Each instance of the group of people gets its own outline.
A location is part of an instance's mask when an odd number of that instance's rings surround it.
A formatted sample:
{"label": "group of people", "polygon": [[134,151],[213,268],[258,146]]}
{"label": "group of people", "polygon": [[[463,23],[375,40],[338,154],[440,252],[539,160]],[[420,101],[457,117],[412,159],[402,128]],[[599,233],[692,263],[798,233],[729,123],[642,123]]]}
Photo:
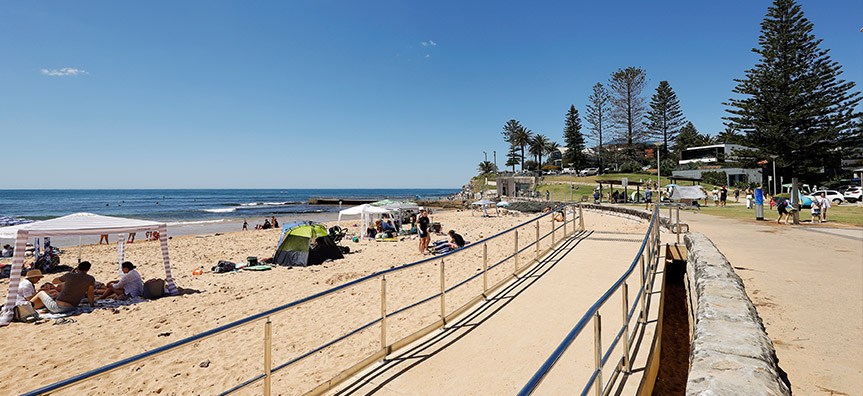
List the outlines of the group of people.
{"label": "group of people", "polygon": [[[715,185],[712,191],[712,198],[714,206],[721,207],[725,207],[727,202],[728,191],[727,187],[723,185],[719,189]],[[707,205],[707,200],[705,197],[705,205]]]}
{"label": "group of people", "polygon": [[[263,224],[256,224],[255,229],[258,230],[265,230],[273,228],[278,228],[279,224],[275,216],[274,216],[269,219],[265,219]],[[242,229],[244,231],[248,230],[248,223],[244,218]]]}
{"label": "group of people", "polygon": [[120,299],[143,296],[143,281],[135,266],[129,260],[121,264],[123,274],[120,279],[103,284],[96,282],[95,278],[88,273],[92,265],[87,261],[82,261],[75,269],[40,286],[37,293],[36,285],[45,277],[39,269],[33,269],[27,272],[25,277],[19,284],[19,290],[16,305],[31,304],[35,310],[43,310],[56,314],[75,311],[85,297],[91,306],[95,305],[95,301],[113,296]]}
{"label": "group of people", "polygon": [[373,239],[379,236],[379,234],[381,238],[395,238],[398,234],[396,228],[393,224],[391,220],[384,221],[380,219],[378,219],[366,229],[366,236]]}
{"label": "group of people", "polygon": [[[811,222],[816,223],[827,222],[827,212],[832,206],[830,201],[826,196],[826,194],[822,192],[821,194],[813,199],[810,205]],[[778,216],[777,223],[780,224],[784,216],[786,225],[791,217],[797,209],[792,206],[790,200],[781,200],[777,205]]]}

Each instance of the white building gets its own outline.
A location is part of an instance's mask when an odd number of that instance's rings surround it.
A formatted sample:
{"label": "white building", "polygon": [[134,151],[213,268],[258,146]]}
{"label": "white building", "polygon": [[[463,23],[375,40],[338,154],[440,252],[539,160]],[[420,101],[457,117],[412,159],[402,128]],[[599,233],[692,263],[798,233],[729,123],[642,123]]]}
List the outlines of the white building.
{"label": "white building", "polygon": [[737,158],[734,154],[735,151],[751,149],[745,146],[734,144],[723,143],[705,146],[692,147],[684,150],[681,154],[680,165],[697,162],[708,163],[716,163],[727,162]]}

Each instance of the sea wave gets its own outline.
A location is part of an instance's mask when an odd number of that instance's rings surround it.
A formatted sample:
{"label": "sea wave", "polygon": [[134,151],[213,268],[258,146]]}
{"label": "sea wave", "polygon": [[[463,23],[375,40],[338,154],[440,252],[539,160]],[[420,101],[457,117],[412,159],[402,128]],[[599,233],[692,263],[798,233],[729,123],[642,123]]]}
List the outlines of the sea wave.
{"label": "sea wave", "polygon": [[[295,202],[288,201],[284,202],[259,202],[243,203],[238,205],[242,207],[255,206],[270,206],[293,205],[302,204],[305,202]],[[235,204],[230,204],[233,205],[237,205]]]}
{"label": "sea wave", "polygon": [[225,222],[228,219],[217,219],[213,220],[207,220],[191,221],[187,221],[169,222],[165,224],[171,226],[190,225],[209,224]]}
{"label": "sea wave", "polygon": [[228,213],[233,212],[237,209],[235,208],[218,208],[214,209],[202,209],[202,211],[212,213]]}

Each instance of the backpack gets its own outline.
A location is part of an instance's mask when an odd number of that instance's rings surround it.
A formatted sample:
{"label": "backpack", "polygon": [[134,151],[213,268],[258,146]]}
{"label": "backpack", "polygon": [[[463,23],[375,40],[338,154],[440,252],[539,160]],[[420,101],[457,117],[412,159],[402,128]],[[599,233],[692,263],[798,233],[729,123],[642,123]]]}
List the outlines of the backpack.
{"label": "backpack", "polygon": [[30,323],[34,322],[39,319],[39,315],[30,303],[24,303],[26,304],[19,305],[14,308],[14,320],[16,321]]}

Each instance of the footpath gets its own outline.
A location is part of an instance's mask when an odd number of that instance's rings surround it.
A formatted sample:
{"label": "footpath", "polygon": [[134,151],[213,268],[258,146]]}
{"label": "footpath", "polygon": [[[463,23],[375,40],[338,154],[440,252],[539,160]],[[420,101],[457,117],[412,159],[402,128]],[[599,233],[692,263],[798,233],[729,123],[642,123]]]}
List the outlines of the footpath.
{"label": "footpath", "polygon": [[[586,232],[581,236],[572,237],[531,269],[479,306],[442,330],[428,336],[350,379],[328,394],[335,395],[452,395],[515,394],[522,388],[587,310],[620,276],[634,260],[648,224],[585,212]],[[594,355],[592,322],[561,359],[556,367],[540,386],[536,394],[572,394],[580,391],[592,372]],[[622,324],[620,297],[610,299],[601,311],[603,348],[607,348]],[[622,394],[633,394],[639,383],[642,370],[626,379],[629,389]],[[650,342],[640,347],[633,367],[643,367]],[[637,271],[630,281],[630,305],[638,291]],[[653,325],[648,325],[643,336],[644,341],[653,338]],[[654,298],[651,312],[655,318],[658,308],[658,298]],[[613,366],[622,350],[619,346],[613,360],[607,366]],[[608,380],[612,367],[604,371],[604,381]],[[656,275],[655,290],[661,283],[661,275]]]}
{"label": "footpath", "polygon": [[729,260],[745,284],[747,294],[757,308],[769,336],[775,345],[780,367],[786,372],[794,394],[809,395],[860,395],[863,388],[863,228],[777,225],[775,221],[740,220],[682,211],[681,220],[688,223],[691,231],[706,234]]}

